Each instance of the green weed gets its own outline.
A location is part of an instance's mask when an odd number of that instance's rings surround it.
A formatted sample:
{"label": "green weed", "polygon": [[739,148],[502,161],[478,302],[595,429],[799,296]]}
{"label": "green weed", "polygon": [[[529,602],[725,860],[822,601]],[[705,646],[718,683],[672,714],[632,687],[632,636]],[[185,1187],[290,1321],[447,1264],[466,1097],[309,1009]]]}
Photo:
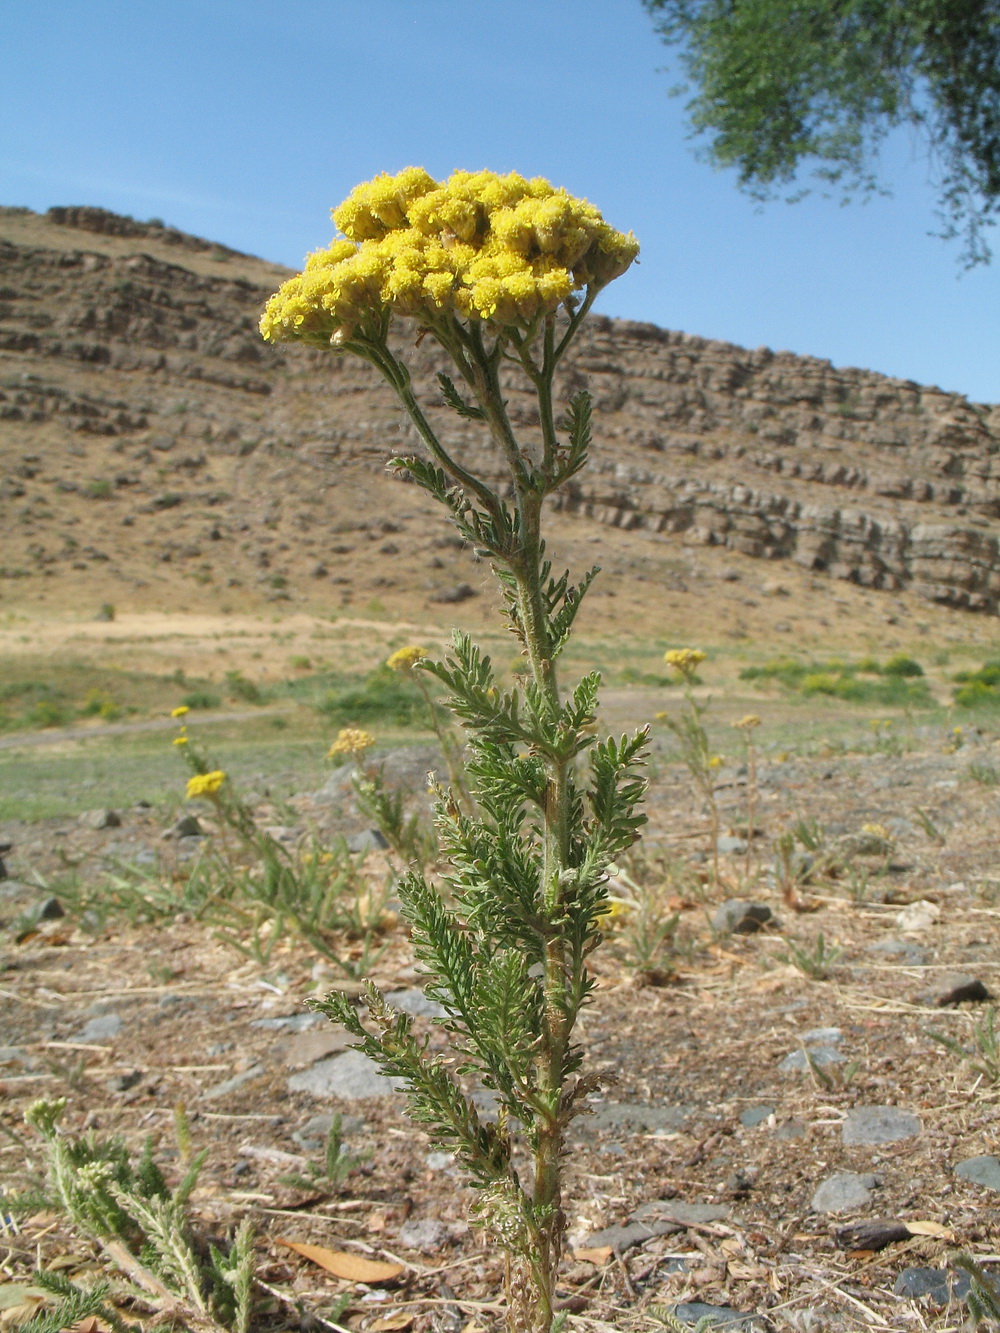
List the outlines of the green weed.
{"label": "green weed", "polygon": [[842,949],[836,946],[828,946],[821,931],[811,948],[804,948],[792,941],[787,942],[787,951],[779,956],[782,961],[793,964],[800,972],[814,980],[826,980],[831,967],[842,954]]}

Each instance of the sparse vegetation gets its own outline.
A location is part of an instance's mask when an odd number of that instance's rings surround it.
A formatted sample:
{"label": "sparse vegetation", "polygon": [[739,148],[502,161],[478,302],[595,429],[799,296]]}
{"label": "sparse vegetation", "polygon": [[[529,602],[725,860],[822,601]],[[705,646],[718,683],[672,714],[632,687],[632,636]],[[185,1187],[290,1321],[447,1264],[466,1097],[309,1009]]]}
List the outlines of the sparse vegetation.
{"label": "sparse vegetation", "polygon": [[774,682],[786,690],[806,697],[824,696],[858,704],[906,707],[930,706],[933,702],[920,664],[905,655],[899,655],[880,665],[875,658],[864,658],[856,663],[835,659],[822,662],[809,662],[794,658],[778,658],[759,666],[747,666],[740,671],[740,680],[754,682]]}

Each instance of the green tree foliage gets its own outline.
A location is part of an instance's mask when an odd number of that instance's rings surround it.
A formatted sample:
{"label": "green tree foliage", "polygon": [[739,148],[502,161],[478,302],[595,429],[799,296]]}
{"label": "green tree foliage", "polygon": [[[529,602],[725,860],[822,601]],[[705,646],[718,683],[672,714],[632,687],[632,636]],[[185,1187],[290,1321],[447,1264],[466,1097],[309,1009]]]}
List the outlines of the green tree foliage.
{"label": "green tree foliage", "polygon": [[642,0],[666,42],[680,44],[692,97],[687,106],[694,130],[709,137],[707,157],[719,166],[736,168],[741,186],[758,199],[771,198],[810,165],[821,184],[839,188],[845,199],[879,191],[878,150],[887,133],[900,125],[911,125],[928,148],[942,237],[962,240],[962,260],[969,266],[991,259],[986,233],[1000,207],[1000,3],[996,0]]}

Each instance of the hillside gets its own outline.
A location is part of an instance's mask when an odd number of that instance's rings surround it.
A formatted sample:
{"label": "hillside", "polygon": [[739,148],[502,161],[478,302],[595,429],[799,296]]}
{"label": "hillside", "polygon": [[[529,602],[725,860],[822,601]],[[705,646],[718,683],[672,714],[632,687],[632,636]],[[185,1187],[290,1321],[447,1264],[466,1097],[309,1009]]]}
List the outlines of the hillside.
{"label": "hillside", "polygon": [[[364,365],[297,349],[269,349],[255,331],[260,306],[286,270],[174,230],[87,208],[52,209],[46,216],[8,207],[0,218],[0,605],[73,609],[109,601],[129,610],[249,610],[269,600],[314,606],[369,603],[395,613],[468,603],[461,614],[477,615],[478,584],[467,553],[455,549],[422,496],[383,473],[384,459],[400,441],[402,424],[387,391]],[[612,619],[669,607],[674,596],[748,578],[755,557],[762,577],[814,602],[818,589],[847,617],[867,605],[871,620],[929,614],[919,604],[995,613],[1000,603],[1000,409],[932,388],[785,352],[753,351],[646,325],[595,317],[579,341],[564,387],[590,386],[598,414],[593,466],[562,500],[564,515],[552,525],[560,552],[591,561],[596,541],[608,574],[600,590]],[[730,634],[754,633],[756,601],[730,588],[719,599]],[[419,389],[430,396],[437,359],[427,342],[412,352]],[[530,432],[530,402],[513,380],[508,387],[514,416]],[[458,450],[482,446],[451,417],[441,426]],[[866,589],[892,591],[894,598],[870,598]]]}

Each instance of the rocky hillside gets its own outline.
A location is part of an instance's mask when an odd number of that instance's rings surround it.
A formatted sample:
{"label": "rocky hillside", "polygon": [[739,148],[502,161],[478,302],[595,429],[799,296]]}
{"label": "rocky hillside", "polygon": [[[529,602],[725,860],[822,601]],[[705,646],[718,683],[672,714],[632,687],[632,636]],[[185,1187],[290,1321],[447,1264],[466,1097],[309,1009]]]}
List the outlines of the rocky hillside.
{"label": "rocky hillside", "polygon": [[[430,523],[424,498],[382,472],[386,451],[399,445],[402,428],[390,396],[367,368],[350,360],[264,346],[255,330],[260,306],[286,270],[175,230],[88,208],[61,208],[40,216],[23,209],[0,209],[0,587],[6,602],[44,584],[72,599],[96,571],[152,601],[181,578],[192,597],[223,593],[242,602],[294,598],[332,580],[347,601],[358,592],[452,602],[473,594],[467,564]],[[1000,605],[1000,406],[973,404],[960,395],[784,352],[756,351],[631,322],[594,318],[579,344],[564,387],[590,386],[598,414],[593,467],[561,501],[581,539],[596,523],[657,537],[664,550],[682,543],[788,561],[872,588],[906,590],[950,606],[995,613]],[[426,342],[413,352],[421,388],[430,395],[436,358]],[[530,434],[532,408],[520,385],[510,381],[511,410]],[[482,447],[453,416],[440,425],[458,450]]]}

